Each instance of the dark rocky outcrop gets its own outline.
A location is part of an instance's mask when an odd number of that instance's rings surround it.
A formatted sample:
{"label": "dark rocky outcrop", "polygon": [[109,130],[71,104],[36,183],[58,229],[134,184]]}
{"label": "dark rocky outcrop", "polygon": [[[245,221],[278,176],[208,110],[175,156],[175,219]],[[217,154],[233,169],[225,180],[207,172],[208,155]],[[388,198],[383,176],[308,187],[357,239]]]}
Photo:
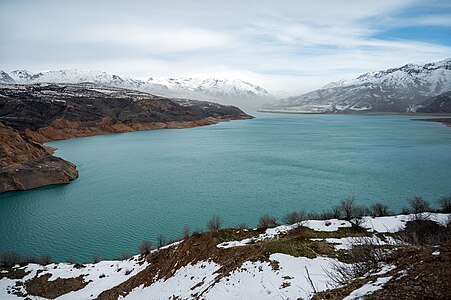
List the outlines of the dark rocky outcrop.
{"label": "dark rocky outcrop", "polygon": [[253,118],[237,108],[204,101],[165,98],[137,91],[102,86],[88,83],[82,84],[44,84],[20,85],[0,84],[0,120],[1,124],[0,147],[0,192],[29,189],[51,184],[66,183],[78,176],[74,165],[50,154],[41,143],[53,140],[141,130],[169,128],[186,128],[213,124],[223,121]]}
{"label": "dark rocky outcrop", "polygon": [[420,104],[418,109],[417,112],[424,113],[451,113],[451,91],[448,91],[437,96],[430,98],[426,100],[421,103]]}

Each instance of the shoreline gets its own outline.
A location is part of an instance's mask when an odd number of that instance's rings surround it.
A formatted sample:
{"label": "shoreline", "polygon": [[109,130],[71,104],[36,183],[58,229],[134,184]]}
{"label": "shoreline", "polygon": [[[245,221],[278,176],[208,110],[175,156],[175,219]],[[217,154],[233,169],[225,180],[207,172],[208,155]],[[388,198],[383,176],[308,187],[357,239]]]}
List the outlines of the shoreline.
{"label": "shoreline", "polygon": [[[30,160],[24,161],[19,164],[10,165],[0,168],[0,177],[4,182],[0,189],[0,194],[30,190],[53,185],[69,184],[79,176],[76,165],[58,156],[54,156],[56,149],[47,145],[45,143],[60,140],[64,140],[110,134],[161,129],[185,129],[213,125],[223,122],[252,119],[256,117],[245,114],[230,116],[208,117],[192,121],[150,122],[146,124],[106,124],[102,122],[93,126],[88,126],[84,127],[78,122],[72,127],[67,128],[49,127],[41,128],[36,131],[28,130],[21,131],[20,134],[25,136],[38,147],[45,149],[46,155],[34,158]],[[59,120],[60,125],[66,124],[66,122]]]}
{"label": "shoreline", "polygon": [[451,113],[418,113],[398,112],[366,112],[368,113],[362,112],[354,112],[350,113],[342,112],[338,112],[334,113],[330,112],[303,112],[291,111],[261,110],[257,110],[257,112],[262,113],[271,113],[290,114],[313,115],[367,115],[371,116],[376,115],[391,115],[414,116],[447,116],[451,117]]}
{"label": "shoreline", "polygon": [[415,121],[432,122],[438,122],[443,124],[447,126],[447,127],[451,127],[451,118],[434,118],[430,119],[410,119]]}
{"label": "shoreline", "polygon": [[[60,119],[48,126],[40,128],[37,131],[27,130],[22,131],[22,133],[36,142],[50,148],[49,151],[51,154],[56,150],[44,144],[46,143],[61,140],[67,140],[75,138],[81,138],[112,134],[151,130],[170,129],[186,129],[212,125],[218,124],[222,122],[227,122],[239,120],[246,120],[256,118],[251,115],[246,114],[242,115],[213,117],[208,117],[197,120],[189,121],[148,122],[145,123],[141,122],[128,124],[119,122],[112,124],[110,119],[107,120],[103,119],[97,124],[83,124]],[[68,125],[66,128],[60,125]]]}

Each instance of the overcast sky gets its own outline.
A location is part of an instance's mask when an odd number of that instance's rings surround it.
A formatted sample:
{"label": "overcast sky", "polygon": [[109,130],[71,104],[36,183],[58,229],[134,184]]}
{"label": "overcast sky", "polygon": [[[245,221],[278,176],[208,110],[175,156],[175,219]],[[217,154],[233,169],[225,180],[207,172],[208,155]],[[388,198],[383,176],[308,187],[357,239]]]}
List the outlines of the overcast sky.
{"label": "overcast sky", "polygon": [[365,0],[267,1],[263,0],[247,1],[221,0],[185,1],[133,1],[66,1],[62,0],[38,1],[0,0],[0,70],[26,69],[35,72],[53,69],[70,69],[74,68],[98,70],[144,79],[152,76],[215,77],[240,78],[260,85],[271,91],[304,92],[334,80],[354,77],[365,72],[399,66],[408,63],[423,63],[451,57],[451,1],[421,0]]}

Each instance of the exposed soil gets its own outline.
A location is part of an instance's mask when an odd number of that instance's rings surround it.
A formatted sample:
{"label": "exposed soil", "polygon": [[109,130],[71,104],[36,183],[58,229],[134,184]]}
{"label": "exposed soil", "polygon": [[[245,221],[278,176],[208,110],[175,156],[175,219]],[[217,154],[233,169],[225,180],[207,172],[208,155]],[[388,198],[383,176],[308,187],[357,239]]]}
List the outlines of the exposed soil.
{"label": "exposed soil", "polygon": [[[385,285],[383,289],[376,292],[371,296],[375,299],[450,299],[451,295],[451,288],[450,284],[451,274],[451,240],[437,247],[431,246],[417,249],[413,248],[404,249],[397,253],[395,263],[398,267],[397,275]],[[399,270],[406,270],[405,274],[399,272]],[[441,254],[436,255],[432,255],[433,252]]]}
{"label": "exposed soil", "polygon": [[38,277],[37,276],[25,282],[25,287],[28,294],[30,295],[53,299],[70,292],[79,290],[85,287],[89,283],[84,281],[83,276],[81,275],[75,278],[59,278],[50,281],[51,274],[45,274]]}
{"label": "exposed soil", "polygon": [[13,268],[0,268],[0,279],[5,277],[11,279],[21,279],[23,278],[31,272],[27,272],[23,269]]}

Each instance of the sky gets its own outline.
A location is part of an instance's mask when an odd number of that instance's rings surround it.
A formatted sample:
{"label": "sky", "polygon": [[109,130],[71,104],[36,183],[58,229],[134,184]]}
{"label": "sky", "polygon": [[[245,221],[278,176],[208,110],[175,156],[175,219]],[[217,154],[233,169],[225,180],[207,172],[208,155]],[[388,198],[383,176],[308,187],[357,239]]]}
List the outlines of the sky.
{"label": "sky", "polygon": [[425,0],[347,0],[285,1],[253,0],[245,1],[187,0],[181,1],[129,0],[125,1],[7,0],[0,0],[0,69],[7,71],[23,69],[35,72],[59,69],[75,69],[96,70],[143,79],[153,76],[174,77],[204,77],[237,78],[259,85],[278,95],[287,95],[310,91],[332,81],[353,78],[363,73],[401,66],[407,63],[424,63],[442,60],[451,57],[451,1]]}

